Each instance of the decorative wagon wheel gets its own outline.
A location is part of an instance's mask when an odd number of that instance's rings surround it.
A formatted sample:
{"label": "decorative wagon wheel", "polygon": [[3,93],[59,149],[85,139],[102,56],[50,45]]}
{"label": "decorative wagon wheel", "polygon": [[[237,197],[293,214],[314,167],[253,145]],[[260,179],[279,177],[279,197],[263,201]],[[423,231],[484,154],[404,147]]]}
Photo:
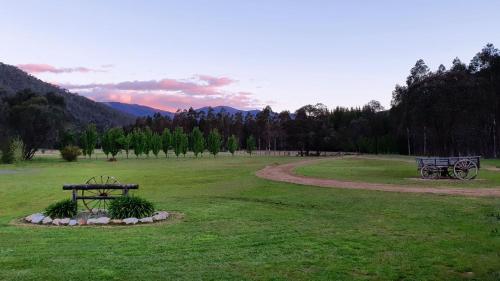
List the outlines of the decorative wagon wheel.
{"label": "decorative wagon wheel", "polygon": [[459,161],[454,165],[454,169],[453,167],[455,177],[462,180],[469,180],[473,179],[477,176],[478,170],[477,166],[473,161],[465,159]]}
{"label": "decorative wagon wheel", "polygon": [[[92,190],[80,190],[80,196],[95,197],[104,197],[99,199],[96,198],[92,199],[82,199],[84,205],[89,211],[94,212],[99,212],[106,209],[110,202],[106,202],[111,198],[105,198],[120,195],[122,191],[118,189],[106,189],[104,186],[103,188]],[[84,184],[103,184],[101,185],[110,184],[119,184],[119,181],[115,178],[111,176],[98,176],[88,179]]]}
{"label": "decorative wagon wheel", "polygon": [[429,165],[424,165],[421,169],[420,171],[422,178],[427,179],[434,179],[439,176],[438,170],[434,167]]}

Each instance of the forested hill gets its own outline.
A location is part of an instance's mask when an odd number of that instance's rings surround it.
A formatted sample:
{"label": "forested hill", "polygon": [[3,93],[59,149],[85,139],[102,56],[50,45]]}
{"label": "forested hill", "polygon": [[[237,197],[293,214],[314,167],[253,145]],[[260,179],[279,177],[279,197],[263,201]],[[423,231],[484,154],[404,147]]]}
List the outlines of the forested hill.
{"label": "forested hill", "polygon": [[12,95],[24,89],[29,89],[36,93],[43,94],[50,92],[62,95],[65,99],[66,107],[66,115],[71,123],[77,127],[85,126],[89,123],[95,123],[100,128],[108,128],[116,126],[121,126],[133,123],[135,121],[135,117],[86,98],[69,92],[51,84],[42,81],[30,75],[14,66],[0,63],[0,98],[6,95]]}

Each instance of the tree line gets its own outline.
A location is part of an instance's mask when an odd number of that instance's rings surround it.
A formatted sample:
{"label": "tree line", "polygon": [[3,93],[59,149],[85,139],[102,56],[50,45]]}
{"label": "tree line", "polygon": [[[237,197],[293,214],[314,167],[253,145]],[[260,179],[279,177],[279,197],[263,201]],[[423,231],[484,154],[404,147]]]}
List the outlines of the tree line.
{"label": "tree line", "polygon": [[[177,158],[181,155],[185,157],[188,151],[192,151],[195,157],[202,156],[206,150],[215,157],[220,151],[222,144],[222,139],[217,129],[211,130],[206,139],[198,127],[194,127],[190,133],[184,132],[183,127],[177,127],[172,131],[168,128],[164,128],[161,134],[154,132],[148,127],[143,129],[135,128],[131,131],[127,132],[118,127],[109,129],[100,136],[94,124],[89,124],[83,132],[79,135],[66,132],[63,143],[60,145],[63,147],[80,145],[84,156],[91,158],[96,148],[100,146],[104,154],[111,160],[116,160],[116,155],[122,151],[124,152],[127,159],[132,152],[136,158],[144,156],[149,158],[151,154],[157,158],[162,150],[166,158],[171,150]],[[239,147],[237,137],[233,135],[227,139],[227,150],[233,155]],[[250,145],[247,147],[247,151],[250,155],[255,148],[251,139],[247,141]]]}
{"label": "tree line", "polygon": [[[297,151],[299,155],[318,155],[322,151],[352,151],[364,153],[393,153],[417,155],[435,155],[448,156],[477,154],[487,157],[498,157],[498,147],[500,108],[500,52],[491,44],[487,44],[467,65],[455,57],[449,69],[442,65],[432,72],[423,60],[418,60],[403,85],[396,85],[392,95],[391,108],[385,110],[378,101],[371,101],[360,107],[337,107],[330,109],[321,104],[303,106],[294,112],[287,111],[275,112],[268,106],[256,114],[217,112],[210,108],[206,113],[191,109],[177,111],[173,118],[159,114],[153,116],[137,118],[135,124],[98,132],[94,129],[68,128],[67,123],[61,122],[64,105],[63,97],[54,94],[36,95],[28,90],[3,100],[1,106],[0,123],[8,124],[6,132],[11,139],[17,136],[25,143],[24,155],[28,160],[38,147],[60,147],[68,143],[68,136],[73,136],[73,142],[83,148],[83,152],[90,156],[87,142],[100,147],[111,156],[121,150],[139,156],[157,155],[162,150],[167,152],[171,149],[177,157],[193,150],[196,156],[206,148],[212,155],[216,146],[218,150],[231,151],[234,147],[245,149]],[[82,138],[87,134],[91,135],[87,138]]]}

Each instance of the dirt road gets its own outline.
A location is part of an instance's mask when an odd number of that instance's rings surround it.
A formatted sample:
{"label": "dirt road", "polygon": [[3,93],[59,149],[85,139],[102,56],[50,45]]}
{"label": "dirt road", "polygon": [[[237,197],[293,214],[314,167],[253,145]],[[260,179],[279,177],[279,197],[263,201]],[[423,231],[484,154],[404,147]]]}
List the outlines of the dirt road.
{"label": "dirt road", "polygon": [[413,193],[423,193],[443,195],[452,195],[476,197],[500,197],[500,188],[464,188],[409,186],[361,182],[341,181],[342,180],[316,178],[301,176],[293,173],[293,170],[297,167],[305,165],[313,164],[320,161],[324,161],[326,159],[314,159],[295,162],[281,165],[269,166],[256,172],[256,175],[261,178],[277,181],[306,185],[335,188],[354,189],[394,192]]}

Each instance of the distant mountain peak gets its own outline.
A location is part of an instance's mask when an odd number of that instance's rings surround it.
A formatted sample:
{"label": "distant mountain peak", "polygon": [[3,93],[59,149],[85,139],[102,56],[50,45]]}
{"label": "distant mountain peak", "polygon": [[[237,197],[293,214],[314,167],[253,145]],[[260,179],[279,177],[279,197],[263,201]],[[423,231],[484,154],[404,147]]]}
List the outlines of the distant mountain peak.
{"label": "distant mountain peak", "polygon": [[[108,101],[110,102],[102,102],[105,104],[117,110],[139,117],[153,116],[155,113],[159,113],[164,116],[169,116],[167,117],[173,118],[177,113],[158,109],[147,106],[136,104],[130,104],[126,103],[116,102]],[[220,105],[215,107],[208,106],[197,109],[194,110],[197,112],[204,112],[206,115],[211,108],[215,114],[222,112],[232,115],[236,114],[240,112],[244,115],[249,114],[256,115],[261,110],[242,110],[229,106],[224,106]]]}

